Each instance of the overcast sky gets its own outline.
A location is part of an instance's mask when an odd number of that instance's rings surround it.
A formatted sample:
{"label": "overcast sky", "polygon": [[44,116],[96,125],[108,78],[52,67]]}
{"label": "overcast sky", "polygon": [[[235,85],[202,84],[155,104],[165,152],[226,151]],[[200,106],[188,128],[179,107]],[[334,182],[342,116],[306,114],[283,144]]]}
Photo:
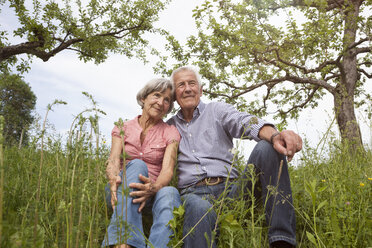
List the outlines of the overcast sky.
{"label": "overcast sky", "polygon": [[[91,107],[90,102],[81,92],[86,91],[91,94],[98,103],[100,108],[108,114],[100,120],[100,130],[110,143],[110,133],[114,122],[120,117],[124,119],[131,119],[142,112],[135,99],[138,91],[146,82],[155,77],[160,77],[153,73],[154,60],[145,65],[136,58],[129,59],[123,56],[113,55],[105,62],[99,65],[92,63],[85,63],[79,60],[74,52],[63,51],[47,62],[34,58],[30,71],[24,75],[25,82],[29,83],[37,97],[36,111],[44,117],[47,105],[56,99],[65,100],[69,104],[56,106],[49,116],[49,120],[59,132],[65,134],[69,128],[75,115],[87,108]],[[321,103],[319,108],[303,112],[297,122],[291,122],[289,128],[299,133],[310,141],[310,145],[315,147],[328,128],[333,117],[332,108],[333,102],[329,94]],[[204,1],[174,0],[164,12],[160,13],[160,20],[156,25],[169,31],[182,41],[196,30],[192,16],[192,10],[199,3]],[[364,120],[357,110],[362,130],[364,141],[371,145],[371,121]],[[14,19],[10,18],[3,11],[0,15],[0,21],[2,28],[16,24]],[[248,152],[254,145],[253,140],[245,145]],[[151,43],[161,42],[161,40],[153,39]],[[371,78],[367,83],[371,85]],[[337,132],[337,127],[332,128]]]}

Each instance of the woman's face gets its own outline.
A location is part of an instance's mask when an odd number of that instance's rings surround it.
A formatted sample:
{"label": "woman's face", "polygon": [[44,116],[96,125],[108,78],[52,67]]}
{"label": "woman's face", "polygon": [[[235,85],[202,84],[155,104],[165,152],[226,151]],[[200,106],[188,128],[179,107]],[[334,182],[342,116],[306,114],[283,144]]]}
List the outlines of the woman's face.
{"label": "woman's face", "polygon": [[144,114],[148,116],[149,116],[149,118],[157,120],[160,119],[168,112],[170,105],[172,97],[171,95],[171,91],[168,87],[164,92],[155,91],[151,93],[144,99],[142,99],[143,104],[144,102],[143,111],[143,116]]}

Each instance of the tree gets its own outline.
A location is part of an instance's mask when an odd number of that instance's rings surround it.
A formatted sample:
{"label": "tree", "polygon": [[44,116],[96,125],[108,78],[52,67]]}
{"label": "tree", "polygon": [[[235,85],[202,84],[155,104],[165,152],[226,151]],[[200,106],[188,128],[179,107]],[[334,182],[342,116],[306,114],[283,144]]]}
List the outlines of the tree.
{"label": "tree", "polygon": [[[371,101],[371,94],[365,91],[364,84],[371,83],[372,72],[370,68],[372,64],[371,47],[372,36],[371,29],[372,25],[371,10],[372,0],[286,0],[274,1],[270,0],[222,1],[215,0],[206,2],[194,11],[194,16],[198,29],[198,35],[188,37],[186,49],[174,37],[169,36],[169,48],[172,52],[172,56],[181,64],[193,63],[198,66],[203,77],[209,80],[209,85],[203,89],[211,98],[218,98],[237,105],[241,110],[252,112],[260,116],[265,115],[269,112],[275,112],[275,117],[285,122],[288,117],[297,118],[302,108],[318,106],[318,100],[329,92],[334,98],[334,112],[343,141],[353,141],[355,148],[362,145],[361,133],[354,111],[355,107],[360,107]],[[254,93],[260,96],[254,99]]]}
{"label": "tree", "polygon": [[23,81],[21,77],[17,75],[4,74],[0,74],[0,113],[4,118],[5,122],[4,129],[4,134],[5,144],[9,145],[14,145],[19,143],[22,136],[22,143],[26,144],[28,140],[28,129],[34,118],[31,114],[35,107],[36,101],[36,97],[27,83]]}
{"label": "tree", "polygon": [[[17,65],[17,69],[22,72],[28,70],[28,60],[32,57],[40,58],[45,62],[63,50],[71,50],[77,52],[80,59],[84,61],[93,61],[97,63],[103,62],[107,57],[109,52],[123,54],[128,57],[135,55],[145,60],[145,50],[148,46],[148,41],[143,37],[147,33],[161,33],[162,31],[153,27],[153,23],[158,19],[158,13],[163,10],[168,0],[140,0],[132,1],[112,0],[102,1],[90,0],[83,3],[79,0],[73,1],[69,0],[61,1],[48,0],[42,1],[4,0],[0,2],[0,6],[5,7],[7,12],[13,9],[20,26],[12,34],[7,30],[0,30],[0,69],[7,72],[11,66]],[[10,36],[19,37],[25,41],[17,44],[9,44]],[[22,54],[28,55],[28,59],[17,59]]]}

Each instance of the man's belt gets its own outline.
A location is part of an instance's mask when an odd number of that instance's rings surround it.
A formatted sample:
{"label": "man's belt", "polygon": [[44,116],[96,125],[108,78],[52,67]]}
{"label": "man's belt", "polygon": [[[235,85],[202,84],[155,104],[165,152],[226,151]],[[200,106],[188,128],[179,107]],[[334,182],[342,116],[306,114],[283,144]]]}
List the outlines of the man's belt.
{"label": "man's belt", "polygon": [[205,178],[196,183],[195,186],[211,186],[219,184],[225,181],[227,179],[224,177],[208,177],[206,178]]}

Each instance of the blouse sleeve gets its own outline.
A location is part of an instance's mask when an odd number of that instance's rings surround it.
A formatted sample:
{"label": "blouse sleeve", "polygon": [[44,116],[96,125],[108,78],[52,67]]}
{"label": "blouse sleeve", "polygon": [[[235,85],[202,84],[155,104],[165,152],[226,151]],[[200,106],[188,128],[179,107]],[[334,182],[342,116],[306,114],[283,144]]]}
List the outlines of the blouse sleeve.
{"label": "blouse sleeve", "polygon": [[[120,130],[118,126],[117,128],[116,124],[112,130],[111,135],[112,137],[116,137],[121,138]],[[121,129],[123,129],[124,132],[125,130],[125,126]]]}
{"label": "blouse sleeve", "polygon": [[176,142],[180,142],[181,137],[176,127],[172,125],[171,125],[167,127],[164,133],[165,133],[164,137],[167,145],[168,145],[176,141]]}

